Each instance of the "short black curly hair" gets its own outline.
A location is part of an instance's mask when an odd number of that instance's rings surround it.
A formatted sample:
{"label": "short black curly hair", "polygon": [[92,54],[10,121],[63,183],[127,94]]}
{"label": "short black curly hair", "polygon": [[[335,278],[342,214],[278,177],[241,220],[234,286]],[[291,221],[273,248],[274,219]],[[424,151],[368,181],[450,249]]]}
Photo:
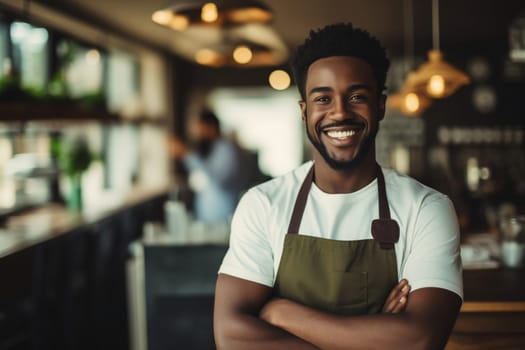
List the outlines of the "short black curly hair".
{"label": "short black curly hair", "polygon": [[338,23],[336,24],[328,25],[321,29],[310,31],[309,36],[302,45],[298,47],[291,62],[291,68],[293,73],[294,79],[303,100],[305,100],[305,88],[307,72],[310,65],[318,59],[335,56],[351,56],[361,58],[371,65],[378,88],[378,93],[382,93],[385,88],[386,76],[390,63],[385,50],[377,39],[364,29],[356,28],[350,23]]}

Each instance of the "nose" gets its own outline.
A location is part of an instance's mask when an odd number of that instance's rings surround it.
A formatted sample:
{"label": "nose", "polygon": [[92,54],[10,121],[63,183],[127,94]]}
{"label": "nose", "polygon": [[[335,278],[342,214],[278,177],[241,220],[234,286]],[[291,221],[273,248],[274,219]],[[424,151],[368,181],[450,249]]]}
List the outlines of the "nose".
{"label": "nose", "polygon": [[346,103],[345,98],[341,96],[334,98],[332,111],[330,114],[330,118],[334,120],[339,121],[349,118],[351,118],[351,114],[348,109]]}

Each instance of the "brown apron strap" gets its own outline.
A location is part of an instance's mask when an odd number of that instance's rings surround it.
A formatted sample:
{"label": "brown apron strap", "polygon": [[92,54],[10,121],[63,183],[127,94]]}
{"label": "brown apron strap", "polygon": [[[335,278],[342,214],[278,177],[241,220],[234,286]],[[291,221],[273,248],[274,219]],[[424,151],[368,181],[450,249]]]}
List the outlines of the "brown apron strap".
{"label": "brown apron strap", "polygon": [[295,203],[292,215],[287,232],[290,234],[297,234],[299,229],[306,203],[310,188],[313,181],[314,171],[314,166],[312,166],[307,175],[301,187],[296,200]]}
{"label": "brown apron strap", "polygon": [[379,218],[382,219],[390,219],[390,214],[387,197],[386,190],[385,182],[383,173],[381,169],[378,164],[377,176],[378,186],[379,214]]}
{"label": "brown apron strap", "polygon": [[391,219],[386,191],[384,176],[382,171],[379,165],[377,165],[378,200],[379,204],[379,218],[372,221],[371,229],[373,238],[378,241],[382,249],[390,249],[394,248],[394,244],[399,240],[399,227],[397,222]]}
{"label": "brown apron strap", "polygon": [[[391,219],[386,191],[384,176],[379,165],[377,165],[378,203],[379,201],[379,219],[373,220],[371,227],[372,235],[375,240],[379,242],[380,246],[385,249],[392,249],[399,238],[399,227],[396,221]],[[301,187],[297,196],[288,229],[288,234],[297,234],[298,232],[302,217],[306,204],[308,195],[313,181],[314,173],[314,166],[312,166],[307,175]]]}

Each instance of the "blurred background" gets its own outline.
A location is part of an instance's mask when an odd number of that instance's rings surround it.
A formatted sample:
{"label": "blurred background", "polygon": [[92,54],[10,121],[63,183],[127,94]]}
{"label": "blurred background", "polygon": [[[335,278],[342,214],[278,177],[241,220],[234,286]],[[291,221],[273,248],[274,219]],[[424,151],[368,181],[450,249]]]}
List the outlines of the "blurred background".
{"label": "blurred background", "polygon": [[[214,220],[201,215],[199,201],[213,201],[211,194],[233,192],[234,203],[250,186],[286,173],[312,157],[300,118],[299,99],[288,64],[293,48],[304,40],[309,31],[331,23],[350,22],[371,32],[385,45],[392,63],[387,82],[388,108],[377,138],[377,158],[382,166],[395,168],[448,195],[454,203],[461,227],[462,255],[469,274],[465,275],[467,310],[457,327],[455,349],[505,348],[525,348],[525,293],[523,269],[525,262],[525,163],[523,99],[525,90],[525,3],[521,0],[418,0],[231,1],[97,0],[0,0],[0,277],[0,349],[205,349],[212,348],[211,309],[216,271],[226,249],[231,211]],[[218,134],[197,128],[203,111],[211,111],[218,119]],[[229,168],[235,187],[214,182],[225,172],[212,164],[234,159]],[[212,160],[219,138],[233,150],[221,160]]]}

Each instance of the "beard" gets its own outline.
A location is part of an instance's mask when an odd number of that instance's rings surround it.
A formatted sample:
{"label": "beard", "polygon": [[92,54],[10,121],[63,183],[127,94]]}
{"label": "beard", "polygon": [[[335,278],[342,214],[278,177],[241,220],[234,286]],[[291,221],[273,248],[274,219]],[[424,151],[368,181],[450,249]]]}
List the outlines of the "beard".
{"label": "beard", "polygon": [[[347,171],[355,168],[362,163],[363,160],[375,143],[375,139],[379,129],[379,122],[375,127],[372,133],[370,134],[362,141],[361,146],[356,156],[349,160],[339,160],[332,157],[328,152],[324,144],[319,140],[322,138],[315,139],[308,129],[308,121],[306,121],[305,126],[307,135],[310,141],[330,167],[335,170],[342,170]],[[352,125],[352,122],[348,121],[343,121],[341,122],[331,124],[330,126],[345,126]],[[318,136],[322,133],[320,126],[316,126],[315,130]]]}

